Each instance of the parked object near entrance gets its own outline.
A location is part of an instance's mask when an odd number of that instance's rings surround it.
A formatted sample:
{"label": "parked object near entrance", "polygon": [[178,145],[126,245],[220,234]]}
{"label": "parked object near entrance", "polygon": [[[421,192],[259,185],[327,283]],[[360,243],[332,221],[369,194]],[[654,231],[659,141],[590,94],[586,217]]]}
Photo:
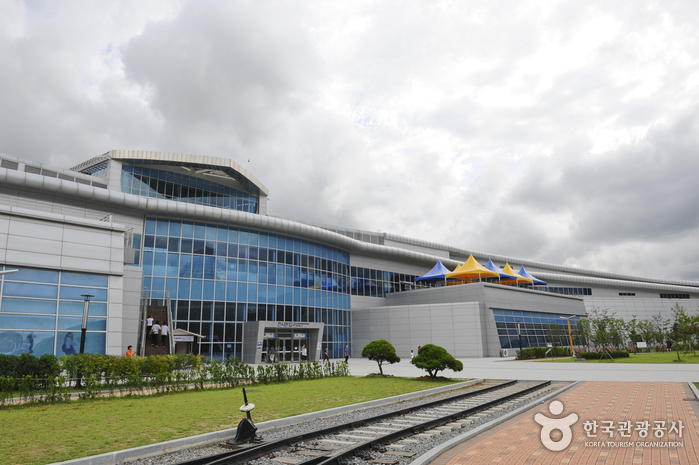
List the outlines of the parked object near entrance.
{"label": "parked object near entrance", "polygon": [[382,339],[380,340],[376,340],[366,345],[361,352],[362,357],[366,357],[370,360],[377,362],[381,374],[383,376],[382,365],[385,361],[391,364],[400,362],[400,357],[396,354],[396,350],[391,343]]}
{"label": "parked object near entrance", "polygon": [[410,362],[417,367],[427,371],[431,378],[435,378],[438,372],[446,369],[450,369],[455,372],[463,371],[463,364],[451,355],[442,347],[431,344],[427,344],[419,349],[418,354]]}

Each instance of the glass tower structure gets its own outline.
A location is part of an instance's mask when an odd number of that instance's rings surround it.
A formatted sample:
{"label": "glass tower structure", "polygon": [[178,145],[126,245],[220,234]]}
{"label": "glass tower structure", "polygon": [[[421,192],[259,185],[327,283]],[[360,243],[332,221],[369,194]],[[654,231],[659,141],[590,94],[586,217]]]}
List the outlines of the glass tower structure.
{"label": "glass tower structure", "polygon": [[143,289],[156,296],[169,291],[175,326],[204,336],[199,345],[199,353],[216,358],[232,355],[241,357],[243,323],[253,321],[325,322],[322,346],[334,357],[342,357],[344,345],[350,342],[350,303],[349,256],[348,252],[316,243],[266,232],[228,226],[162,218],[146,218],[141,263],[143,270]]}

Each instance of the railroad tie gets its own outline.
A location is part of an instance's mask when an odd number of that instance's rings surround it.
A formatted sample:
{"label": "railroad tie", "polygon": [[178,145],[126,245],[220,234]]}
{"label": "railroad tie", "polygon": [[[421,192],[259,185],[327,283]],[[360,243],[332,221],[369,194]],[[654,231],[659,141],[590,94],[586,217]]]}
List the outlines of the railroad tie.
{"label": "railroad tie", "polygon": [[337,434],[336,436],[338,437],[352,439],[369,440],[373,439],[377,436],[376,435],[370,436],[363,436],[351,434]]}
{"label": "railroad tie", "polygon": [[384,453],[384,455],[395,456],[408,457],[412,457],[417,454],[413,453],[403,452],[395,451],[388,451]]}
{"label": "railroad tie", "polygon": [[385,447],[388,449],[401,449],[405,447],[405,445],[397,444],[390,444]]}
{"label": "railroad tie", "polygon": [[345,441],[329,439],[322,439],[318,440],[321,442],[325,442],[333,444],[350,445],[358,443],[355,441]]}
{"label": "railroad tie", "polygon": [[444,426],[449,426],[457,429],[462,428],[465,426],[465,423],[457,422],[451,422],[453,423],[448,423]]}
{"label": "railroad tie", "polygon": [[287,457],[277,457],[270,460],[281,463],[289,465],[294,465],[302,462],[305,460]]}

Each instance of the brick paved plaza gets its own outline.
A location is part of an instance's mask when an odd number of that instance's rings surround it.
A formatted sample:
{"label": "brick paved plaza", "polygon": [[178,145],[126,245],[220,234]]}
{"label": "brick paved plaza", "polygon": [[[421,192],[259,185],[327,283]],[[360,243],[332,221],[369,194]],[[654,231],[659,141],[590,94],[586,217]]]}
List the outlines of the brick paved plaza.
{"label": "brick paved plaza", "polygon": [[[698,418],[699,403],[687,383],[639,382],[584,382],[556,397],[564,406],[563,412],[555,417],[549,410],[550,401],[454,447],[432,461],[430,465],[493,464],[593,464],[699,464],[699,422]],[[541,440],[542,427],[533,420],[537,412],[552,418],[561,418],[575,412],[579,418],[572,427],[572,441],[568,447],[558,452],[553,452],[544,447]],[[560,441],[561,434],[554,430],[551,440]],[[638,447],[638,442],[653,443],[650,447]],[[648,433],[644,439],[641,435],[645,429]],[[648,421],[647,430],[643,422]]]}

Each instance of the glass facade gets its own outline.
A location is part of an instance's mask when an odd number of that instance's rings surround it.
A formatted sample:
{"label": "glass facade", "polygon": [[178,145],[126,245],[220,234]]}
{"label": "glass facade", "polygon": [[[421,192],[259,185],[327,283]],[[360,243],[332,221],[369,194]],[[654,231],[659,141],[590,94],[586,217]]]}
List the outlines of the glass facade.
{"label": "glass facade", "polygon": [[569,295],[580,296],[586,295],[588,296],[592,295],[592,289],[590,288],[561,287],[550,286],[534,286],[530,288],[537,291],[547,292],[565,295]]}
{"label": "glass facade", "polygon": [[208,224],[164,219],[146,218],[141,259],[144,274],[143,289],[155,296],[169,290],[175,326],[204,336],[198,349],[201,354],[217,358],[233,355],[241,357],[243,323],[250,321],[324,322],[323,351],[326,346],[333,357],[342,357],[344,345],[350,342],[350,279],[349,254],[344,251],[316,243],[259,231]]}
{"label": "glass facade", "polygon": [[85,352],[105,354],[107,320],[108,276],[102,275],[24,268],[7,267],[4,269],[19,269],[18,273],[0,276],[0,353],[18,355],[25,352],[37,356],[45,354],[54,354],[59,357],[63,355],[79,352],[84,301],[83,294],[93,295],[90,303],[85,346]]}
{"label": "glass facade", "polygon": [[352,266],[350,269],[351,281],[351,295],[378,297],[384,297],[390,293],[414,289],[416,275],[411,275],[387,271]]}
{"label": "glass facade", "polygon": [[122,192],[141,196],[168,199],[176,201],[227,209],[243,211],[251,213],[258,213],[258,198],[254,195],[243,192],[227,186],[192,176],[145,167],[122,165],[121,179]]}
{"label": "glass facade", "polygon": [[[523,348],[532,347],[546,347],[549,343],[555,346],[569,346],[568,322],[564,319],[571,316],[562,314],[493,309],[493,313],[500,341],[501,348],[519,348],[519,339],[517,331],[517,323],[520,322],[521,339]],[[577,343],[578,336],[577,331],[578,316],[570,319],[571,330],[574,343]]]}

